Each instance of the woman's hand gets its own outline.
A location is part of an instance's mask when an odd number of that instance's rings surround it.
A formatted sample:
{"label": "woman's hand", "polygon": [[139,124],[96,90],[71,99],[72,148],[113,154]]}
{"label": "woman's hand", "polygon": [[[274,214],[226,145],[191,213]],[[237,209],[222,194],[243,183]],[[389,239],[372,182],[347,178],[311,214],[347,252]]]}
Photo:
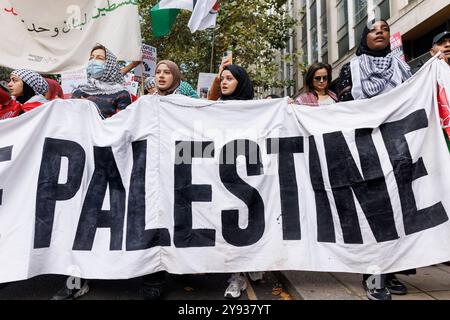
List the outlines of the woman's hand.
{"label": "woman's hand", "polygon": [[227,58],[222,60],[222,62],[219,68],[218,78],[219,76],[220,78],[220,76],[222,72],[225,67],[232,64],[231,59],[231,57],[229,57]]}
{"label": "woman's hand", "polygon": [[447,54],[446,56],[444,53],[441,53],[438,58],[439,59],[445,61],[446,63],[450,62],[448,60]]}

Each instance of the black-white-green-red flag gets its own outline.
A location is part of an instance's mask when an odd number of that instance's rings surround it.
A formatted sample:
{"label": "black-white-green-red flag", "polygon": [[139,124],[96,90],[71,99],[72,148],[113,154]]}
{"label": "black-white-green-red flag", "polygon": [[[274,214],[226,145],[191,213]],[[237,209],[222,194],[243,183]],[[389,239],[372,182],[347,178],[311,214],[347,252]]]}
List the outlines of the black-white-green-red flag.
{"label": "black-white-green-red flag", "polygon": [[219,5],[219,0],[161,0],[158,4],[151,9],[152,25],[153,34],[158,37],[169,34],[181,9],[192,11],[192,14],[188,25],[192,33],[199,30],[203,30],[215,26],[216,22]]}

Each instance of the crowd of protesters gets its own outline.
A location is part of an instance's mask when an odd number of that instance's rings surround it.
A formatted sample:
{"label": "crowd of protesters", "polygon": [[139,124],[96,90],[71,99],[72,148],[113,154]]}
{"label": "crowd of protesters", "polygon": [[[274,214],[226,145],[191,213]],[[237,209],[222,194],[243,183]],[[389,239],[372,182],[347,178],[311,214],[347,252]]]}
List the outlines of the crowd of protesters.
{"label": "crowd of protesters", "polygon": [[[412,77],[409,65],[390,51],[390,28],[387,22],[383,20],[369,22],[362,34],[355,58],[341,68],[339,75],[332,86],[332,67],[325,63],[313,63],[305,73],[304,90],[295,100],[289,99],[300,107],[332,107],[336,103],[354,100],[369,99],[381,94],[388,92]],[[87,65],[88,81],[73,91],[72,99],[88,99],[98,107],[99,114],[104,120],[126,108],[136,99],[124,87],[124,75],[140,63],[134,62],[127,66],[121,68],[114,54],[102,45],[97,45],[92,49]],[[9,83],[0,82],[0,120],[16,117],[55,99],[63,99],[63,92],[57,81],[43,76],[31,70],[18,69],[11,72]],[[208,94],[208,99],[225,101],[236,100],[254,100],[254,90],[252,81],[245,69],[225,59],[220,66],[218,75],[214,80]],[[144,95],[158,95],[163,96],[179,94],[192,98],[199,98],[196,92],[189,83],[182,80],[183,76],[178,65],[174,61],[162,60],[157,64],[155,77],[148,77],[143,84]],[[364,275],[362,283],[370,300],[391,300],[391,294],[407,294],[407,287],[398,280],[394,274],[385,275]],[[143,277],[142,285],[144,297],[151,300],[160,298],[164,290],[166,281],[166,271],[160,271]],[[445,31],[435,36],[430,49],[431,56],[439,54],[439,58],[450,64],[450,32]],[[242,291],[246,289],[246,281],[242,273],[231,274],[224,296],[233,299],[239,298]],[[89,292],[88,280],[80,279],[81,285],[71,289],[66,285],[54,295],[53,299],[60,300],[77,298]],[[263,272],[249,273],[249,278],[254,281],[262,280]],[[411,275],[416,270],[408,270],[400,273]],[[268,99],[280,98],[275,95],[268,95]],[[450,150],[450,142],[445,134]]]}

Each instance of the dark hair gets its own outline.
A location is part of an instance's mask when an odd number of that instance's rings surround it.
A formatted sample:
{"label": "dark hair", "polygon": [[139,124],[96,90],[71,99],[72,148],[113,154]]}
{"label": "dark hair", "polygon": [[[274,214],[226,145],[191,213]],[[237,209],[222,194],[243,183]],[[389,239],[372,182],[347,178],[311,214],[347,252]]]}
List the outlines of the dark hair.
{"label": "dark hair", "polygon": [[272,98],[273,99],[277,99],[282,98],[278,95],[274,94],[271,94],[267,96],[266,95],[265,99]]}
{"label": "dark hair", "polygon": [[96,44],[91,51],[90,55],[91,54],[92,56],[92,53],[96,50],[100,49],[104,50],[106,56],[106,47],[100,44]]}
{"label": "dark hair", "polygon": [[313,83],[313,79],[316,72],[321,69],[325,69],[327,70],[328,78],[328,85],[326,89],[327,92],[332,81],[332,69],[330,65],[326,63],[320,63],[322,62],[319,63],[315,63],[310,66],[305,76],[305,83],[306,91],[309,92],[316,94]]}
{"label": "dark hair", "polygon": [[19,103],[24,104],[34,96],[36,95],[35,91],[25,82],[22,79],[23,85],[23,93],[20,97],[16,97],[16,99]]}

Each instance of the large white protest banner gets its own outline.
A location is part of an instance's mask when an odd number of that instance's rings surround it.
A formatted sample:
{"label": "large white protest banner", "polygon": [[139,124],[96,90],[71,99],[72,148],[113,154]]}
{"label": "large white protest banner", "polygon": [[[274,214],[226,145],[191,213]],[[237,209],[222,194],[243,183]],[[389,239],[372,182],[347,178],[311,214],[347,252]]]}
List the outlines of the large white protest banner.
{"label": "large white protest banner", "polygon": [[59,73],[78,70],[86,67],[90,51],[96,43],[101,43],[113,52],[121,60],[139,60],[141,53],[141,40],[137,0],[57,0],[0,0],[0,24],[4,31],[0,45],[0,65],[12,68],[25,68],[44,73]]}
{"label": "large white protest banner", "polygon": [[[101,120],[94,104],[85,100],[54,101],[14,119],[0,122],[0,282],[18,280],[49,273],[79,275],[86,278],[109,279],[130,278],[161,270],[177,273],[225,272],[279,270],[302,270],[368,273],[391,272],[430,265],[450,260],[450,156],[447,150],[437,114],[437,80],[450,77],[449,66],[435,58],[411,79],[391,92],[371,99],[314,108],[287,104],[287,99],[251,101],[208,101],[180,96],[144,96],[125,110],[106,120]],[[448,92],[448,81],[442,81]]]}

